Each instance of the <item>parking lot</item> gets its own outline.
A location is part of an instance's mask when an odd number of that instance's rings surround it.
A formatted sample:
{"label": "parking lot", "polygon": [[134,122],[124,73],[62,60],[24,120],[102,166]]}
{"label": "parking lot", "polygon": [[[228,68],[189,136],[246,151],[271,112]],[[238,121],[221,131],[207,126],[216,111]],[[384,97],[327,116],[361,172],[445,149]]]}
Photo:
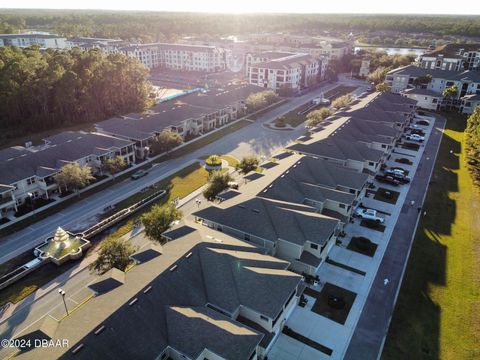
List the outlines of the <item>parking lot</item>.
{"label": "parking lot", "polygon": [[[357,218],[345,226],[345,236],[338,238],[337,245],[330,251],[328,259],[320,268],[317,274],[321,280],[317,286],[309,285],[313,290],[321,293],[325,286],[332,286],[327,297],[314,297],[306,295],[307,304],[303,307],[297,306],[285,325],[294,332],[300,335],[295,338],[284,333],[280,335],[268,355],[269,359],[342,359],[344,356],[388,244],[400,213],[407,211],[418,213],[422,211],[418,203],[406,197],[411,184],[402,184],[394,185],[373,179],[373,185],[362,200],[361,207],[377,210],[377,215],[385,219],[383,224],[372,228],[361,225],[362,221]],[[413,179],[418,168],[427,142],[434,125],[434,120],[427,126],[419,126],[426,134],[423,142],[406,141],[403,136],[402,143],[418,143],[418,150],[399,144],[395,148],[386,163],[386,169],[401,167],[409,177]],[[333,309],[324,316],[312,310],[313,307],[318,308],[317,301],[324,301],[327,308],[332,298],[337,297],[346,299],[350,293],[355,294],[351,309],[348,300],[342,310]],[[339,317],[334,313],[344,311],[346,318],[344,324],[338,322]],[[388,287],[390,280],[387,276],[384,280],[384,286]]]}

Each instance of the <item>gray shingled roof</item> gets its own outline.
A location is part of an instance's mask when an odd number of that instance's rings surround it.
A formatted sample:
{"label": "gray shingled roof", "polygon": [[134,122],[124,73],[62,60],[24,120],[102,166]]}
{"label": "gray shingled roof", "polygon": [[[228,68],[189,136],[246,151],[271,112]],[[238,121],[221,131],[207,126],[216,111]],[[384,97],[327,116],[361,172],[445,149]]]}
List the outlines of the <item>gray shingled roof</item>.
{"label": "gray shingled roof", "polygon": [[405,75],[413,77],[418,77],[429,74],[434,78],[438,78],[455,81],[456,80],[480,82],[480,72],[468,70],[460,72],[450,70],[428,69],[421,68],[413,65],[409,65],[401,68],[394,69],[388,72],[389,75]]}
{"label": "gray shingled roof", "polygon": [[89,155],[101,155],[114,150],[133,144],[132,142],[104,135],[90,133],[72,132],[68,132],[50,138],[56,145],[34,152],[21,148],[11,148],[0,151],[0,183],[11,184],[23,179],[34,176],[44,177],[56,173],[65,164],[82,158]]}
{"label": "gray shingled roof", "polygon": [[278,202],[256,197],[239,204],[222,209],[212,205],[193,214],[194,216],[214,222],[270,241],[275,243],[279,239],[284,240],[302,246],[308,241],[321,245],[325,244],[338,225],[338,220],[323,216],[317,213],[315,209],[309,206]]}
{"label": "gray shingled roof", "polygon": [[290,146],[287,149],[301,153],[341,160],[341,161],[354,160],[363,162],[366,161],[370,161],[379,162],[384,154],[382,151],[372,149],[362,143],[343,140],[335,135],[332,135],[325,139],[317,141],[310,144],[297,143]]}
{"label": "gray shingled roof", "polygon": [[[301,281],[301,276],[286,270],[289,263],[263,254],[265,250],[202,227],[192,232],[190,227],[185,231],[181,227],[171,231],[173,240],[163,246],[163,254],[135,267],[126,274],[125,284],[101,296],[94,298],[61,322],[55,334],[54,339],[71,339],[69,348],[35,349],[22,355],[28,358],[41,358],[47,356],[64,359],[152,359],[158,357],[169,345],[195,359],[205,347],[226,359],[247,360],[263,337],[260,333],[213,309],[231,304],[248,307],[272,318],[278,315]],[[223,242],[219,243],[206,237],[210,233],[221,238]],[[79,344],[83,344],[83,349],[74,355],[70,352]],[[97,334],[93,333],[103,325],[105,329]],[[206,304],[211,304],[214,308],[208,308]]]}

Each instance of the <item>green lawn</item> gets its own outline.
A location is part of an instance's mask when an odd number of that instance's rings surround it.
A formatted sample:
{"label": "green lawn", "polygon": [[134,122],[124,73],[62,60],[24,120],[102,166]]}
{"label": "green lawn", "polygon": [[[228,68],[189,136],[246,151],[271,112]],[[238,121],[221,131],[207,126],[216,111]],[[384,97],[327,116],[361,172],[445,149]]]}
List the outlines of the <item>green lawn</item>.
{"label": "green lawn", "polygon": [[254,114],[250,116],[247,117],[252,120],[256,120],[260,117],[278,107],[284,104],[289,101],[287,99],[283,99],[281,100],[275,104],[267,108],[260,110]]}
{"label": "green lawn", "polygon": [[[297,127],[306,120],[306,115],[309,113],[303,114],[298,114],[311,106],[311,101],[300,106],[284,115],[285,117],[286,123],[293,127]],[[353,91],[358,87],[340,85],[324,93],[323,97],[328,98],[332,101],[337,98]],[[324,105],[320,104],[311,108],[309,112],[326,106]]]}
{"label": "green lawn", "polygon": [[474,186],[465,164],[463,131],[465,127],[465,117],[448,113],[449,118],[439,152],[431,184],[429,188],[425,204],[426,216],[421,218],[417,231],[408,266],[384,350],[382,359],[420,359],[471,360],[480,358],[480,227],[478,215],[480,204],[479,189]]}

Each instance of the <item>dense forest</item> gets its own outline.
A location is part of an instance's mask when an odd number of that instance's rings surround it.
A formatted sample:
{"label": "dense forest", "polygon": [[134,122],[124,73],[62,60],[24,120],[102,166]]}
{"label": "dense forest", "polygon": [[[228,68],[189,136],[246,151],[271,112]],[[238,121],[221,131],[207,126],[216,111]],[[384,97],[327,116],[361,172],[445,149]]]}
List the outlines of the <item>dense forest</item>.
{"label": "dense forest", "polygon": [[76,36],[88,36],[121,38],[126,40],[157,41],[167,40],[172,41],[183,35],[215,36],[257,32],[262,33],[280,31],[307,31],[313,34],[319,34],[325,31],[348,34],[350,31],[364,34],[384,31],[388,32],[421,33],[478,37],[480,36],[480,16],[386,15],[341,15],[309,14],[245,14],[241,16],[231,15],[183,13],[95,11],[79,10],[75,11],[59,10],[2,10],[0,17],[0,33],[10,33],[20,29],[43,29],[53,31],[69,37]]}
{"label": "dense forest", "polygon": [[97,49],[86,52],[77,49],[62,51],[47,50],[42,52],[37,48],[22,49],[11,47],[0,47],[0,127],[3,137],[55,128],[60,126],[100,120],[119,114],[140,110],[148,105],[149,85],[148,80],[148,69],[135,60],[122,55],[106,55]]}

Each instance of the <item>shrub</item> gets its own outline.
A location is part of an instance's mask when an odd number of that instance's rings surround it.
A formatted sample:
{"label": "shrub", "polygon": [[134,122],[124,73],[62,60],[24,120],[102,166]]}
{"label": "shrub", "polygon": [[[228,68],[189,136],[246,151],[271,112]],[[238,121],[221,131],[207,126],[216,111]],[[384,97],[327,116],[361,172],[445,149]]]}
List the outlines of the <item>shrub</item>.
{"label": "shrub", "polygon": [[353,99],[352,95],[351,94],[347,94],[345,95],[340,97],[336,99],[332,102],[332,107],[338,110],[339,109],[347,106]]}
{"label": "shrub", "polygon": [[217,155],[211,155],[206,159],[205,163],[209,166],[219,166],[223,163],[222,162],[221,158]]}
{"label": "shrub", "polygon": [[203,193],[204,197],[208,200],[213,200],[219,193],[228,188],[228,183],[234,180],[232,178],[228,173],[224,173],[217,171],[213,171],[210,175],[208,184],[206,188]]}
{"label": "shrub", "polygon": [[308,113],[306,117],[307,119],[306,126],[309,127],[314,127],[318,125],[322,122],[328,117],[332,115],[333,115],[333,113],[330,109],[326,108],[320,108],[322,109],[312,111]]}
{"label": "shrub", "polygon": [[285,116],[282,116],[278,117],[275,121],[275,126],[278,127],[282,128],[286,126],[286,120]]}
{"label": "shrub", "polygon": [[238,170],[243,174],[246,174],[254,170],[258,167],[259,163],[259,159],[255,156],[253,155],[249,155],[251,156],[247,156],[243,157],[237,165],[236,168]]}

